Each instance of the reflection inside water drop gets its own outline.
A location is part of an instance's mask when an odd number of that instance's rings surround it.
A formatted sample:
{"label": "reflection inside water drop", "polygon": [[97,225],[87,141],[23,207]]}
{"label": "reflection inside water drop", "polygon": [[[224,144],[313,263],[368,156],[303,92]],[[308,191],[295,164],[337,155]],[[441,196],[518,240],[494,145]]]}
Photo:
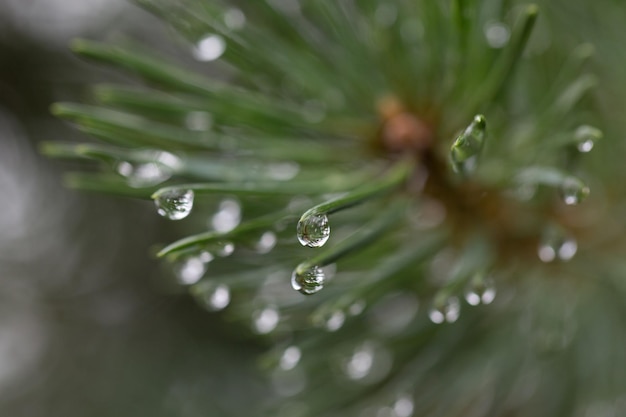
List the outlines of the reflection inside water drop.
{"label": "reflection inside water drop", "polygon": [[312,267],[300,273],[297,268],[292,272],[291,283],[293,289],[305,295],[310,295],[318,292],[324,287],[325,281],[325,275],[322,269],[317,266],[312,266]]}
{"label": "reflection inside water drop", "polygon": [[327,215],[325,214],[314,214],[301,218],[297,226],[297,237],[300,243],[304,246],[315,248],[323,246],[328,241],[330,234],[330,227]]}

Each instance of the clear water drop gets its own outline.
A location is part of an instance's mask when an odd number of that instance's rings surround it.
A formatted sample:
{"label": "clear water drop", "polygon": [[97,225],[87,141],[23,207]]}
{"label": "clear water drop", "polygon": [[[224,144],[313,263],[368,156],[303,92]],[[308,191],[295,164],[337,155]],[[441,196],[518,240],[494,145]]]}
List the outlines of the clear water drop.
{"label": "clear water drop", "polygon": [[318,266],[314,266],[300,273],[297,268],[292,272],[291,283],[293,289],[305,295],[310,295],[318,292],[323,289],[325,282],[325,275],[322,269]]}
{"label": "clear water drop", "polygon": [[591,151],[594,147],[596,142],[603,137],[603,132],[593,126],[583,125],[578,128],[575,133],[576,146],[579,152],[583,153],[587,153]]}
{"label": "clear water drop", "polygon": [[470,124],[455,140],[450,150],[450,160],[454,172],[462,174],[468,174],[474,171],[477,165],[477,159],[483,148],[487,134],[486,123],[484,116],[476,115]]}
{"label": "clear water drop", "polygon": [[178,189],[173,189],[160,193],[155,199],[155,206],[156,204],[158,214],[171,220],[179,220],[183,219],[189,215],[193,207],[194,197],[194,193],[192,190]]}
{"label": "clear water drop", "polygon": [[304,217],[302,217],[298,223],[297,228],[297,237],[300,243],[304,246],[315,248],[323,246],[328,241],[330,234],[330,227],[327,215],[325,214],[315,214]]}
{"label": "clear water drop", "polygon": [[471,282],[464,294],[464,297],[468,304],[475,306],[482,304],[490,304],[494,301],[496,294],[496,289],[493,280],[488,279],[472,282]]}
{"label": "clear water drop", "polygon": [[115,165],[115,171],[127,179],[130,186],[134,188],[140,188],[154,186],[162,183],[170,178],[175,170],[181,167],[181,163],[180,158],[168,152],[160,151],[145,151],[139,155],[144,162],[133,163],[126,161],[121,161]]}
{"label": "clear water drop", "polygon": [[219,35],[211,34],[199,40],[192,51],[194,58],[202,62],[207,62],[216,60],[222,56],[226,49],[226,41]]}
{"label": "clear water drop", "polygon": [[275,233],[271,231],[267,231],[262,234],[258,242],[256,243],[255,248],[258,253],[263,254],[269,253],[276,246],[277,242],[277,237]]}
{"label": "clear water drop", "polygon": [[545,263],[549,263],[558,259],[559,260],[566,262],[572,259],[577,252],[578,248],[577,242],[572,236],[563,235],[552,233],[543,238],[538,249],[538,255],[541,261]]}
{"label": "clear water drop", "polygon": [[583,201],[590,193],[590,188],[580,180],[574,177],[567,177],[563,182],[560,189],[561,195],[563,202],[567,205],[576,205]]}
{"label": "clear water drop", "polygon": [[277,326],[280,320],[280,315],[278,309],[274,306],[269,306],[261,310],[257,311],[253,314],[253,328],[257,333],[262,334],[267,334],[273,331]]}
{"label": "clear water drop", "polygon": [[279,366],[284,370],[291,370],[297,366],[301,358],[302,354],[300,349],[296,346],[288,346],[283,353],[279,361]]}
{"label": "clear water drop", "polygon": [[456,322],[459,317],[460,313],[460,305],[459,301],[457,297],[450,297],[442,303],[434,303],[433,307],[429,310],[428,315],[430,319],[433,323],[438,324],[445,322],[452,323]]}

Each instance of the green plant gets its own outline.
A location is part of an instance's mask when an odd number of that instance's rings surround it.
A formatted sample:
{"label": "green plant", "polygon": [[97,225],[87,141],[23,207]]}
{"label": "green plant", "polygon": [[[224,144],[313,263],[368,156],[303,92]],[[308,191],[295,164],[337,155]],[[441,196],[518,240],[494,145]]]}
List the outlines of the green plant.
{"label": "green plant", "polygon": [[[603,320],[601,303],[619,284],[610,277],[598,284],[587,279],[607,227],[597,226],[600,195],[588,209],[578,205],[589,195],[594,178],[584,169],[586,155],[602,137],[591,102],[581,102],[597,80],[582,67],[594,49],[586,43],[565,54],[557,45],[547,51],[533,50],[531,34],[539,11],[536,5],[509,7],[489,1],[356,1],[248,2],[237,8],[210,0],[139,1],[172,25],[192,43],[197,60],[217,62],[228,82],[204,77],[132,46],[111,46],[78,39],[72,48],[79,55],[129,71],[143,81],[143,86],[100,86],[95,89],[96,106],[58,103],[52,111],[106,144],[45,144],[47,155],[99,161],[102,170],[68,174],[69,187],[154,199],[160,214],[173,220],[185,219],[182,229],[192,234],[162,248],[158,254],[172,263],[176,277],[203,306],[251,326],[272,346],[264,360],[280,395],[288,396],[271,415],[479,415],[573,415],[600,401],[613,401],[626,384],[626,372],[608,367],[609,361],[584,362],[601,350],[621,364],[625,336],[617,320]],[[556,63],[547,74],[539,63],[549,52]],[[581,383],[593,380],[597,387],[578,397]]]}

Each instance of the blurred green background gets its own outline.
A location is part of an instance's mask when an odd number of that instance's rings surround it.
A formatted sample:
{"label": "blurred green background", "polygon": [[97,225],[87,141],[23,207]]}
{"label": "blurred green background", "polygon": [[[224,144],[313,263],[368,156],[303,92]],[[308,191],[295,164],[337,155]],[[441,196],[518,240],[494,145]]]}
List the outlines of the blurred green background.
{"label": "blurred green background", "polygon": [[[3,198],[0,219],[0,415],[13,417],[64,416],[201,416],[246,415],[255,399],[263,398],[266,388],[254,369],[254,356],[261,348],[250,339],[198,308],[186,294],[173,294],[159,286],[159,264],[150,257],[152,243],[171,240],[166,222],[156,216],[151,203],[78,193],[62,188],[59,162],[47,160],[37,154],[38,141],[78,139],[79,133],[49,115],[49,105],[57,100],[82,101],[91,82],[120,79],[114,72],[83,63],[68,53],[68,40],[78,36],[96,39],[130,37],[172,54],[193,65],[191,58],[164,26],[154,17],[123,0],[1,0],[0,5],[0,194]],[[566,48],[588,40],[598,48],[593,63],[601,81],[595,95],[601,107],[607,135],[621,136],[625,129],[626,82],[623,68],[626,61],[626,3],[618,0],[587,1],[545,0],[539,30],[548,42],[561,42]]]}

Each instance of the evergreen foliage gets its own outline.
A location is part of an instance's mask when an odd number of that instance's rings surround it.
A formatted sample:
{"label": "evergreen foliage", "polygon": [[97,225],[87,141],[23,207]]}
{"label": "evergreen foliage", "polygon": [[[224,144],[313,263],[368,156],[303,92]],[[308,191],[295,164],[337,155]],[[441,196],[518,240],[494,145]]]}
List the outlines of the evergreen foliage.
{"label": "evergreen foliage", "polygon": [[621,240],[612,215],[623,199],[605,180],[618,158],[606,158],[606,168],[589,158],[609,141],[596,126],[603,122],[588,94],[598,79],[585,68],[594,48],[585,43],[573,48],[558,38],[546,46],[545,33],[533,34],[540,7],[503,1],[357,0],[250,1],[237,3],[211,0],[140,0],[141,4],[174,27],[189,43],[196,59],[222,71],[222,79],[206,76],[134,45],[112,45],[77,39],[71,47],[78,55],[135,75],[138,84],[96,86],[93,104],[56,103],[51,110],[97,140],[82,144],[46,143],[42,151],[51,156],[91,161],[83,171],[67,174],[66,183],[72,187],[154,200],[160,215],[181,222],[181,239],[163,246],[157,254],[172,266],[172,275],[201,305],[249,328],[268,344],[268,354],[260,361],[268,370],[277,393],[269,406],[269,416],[616,416],[626,411],[626,333],[623,324],[625,282],[615,240]]}

